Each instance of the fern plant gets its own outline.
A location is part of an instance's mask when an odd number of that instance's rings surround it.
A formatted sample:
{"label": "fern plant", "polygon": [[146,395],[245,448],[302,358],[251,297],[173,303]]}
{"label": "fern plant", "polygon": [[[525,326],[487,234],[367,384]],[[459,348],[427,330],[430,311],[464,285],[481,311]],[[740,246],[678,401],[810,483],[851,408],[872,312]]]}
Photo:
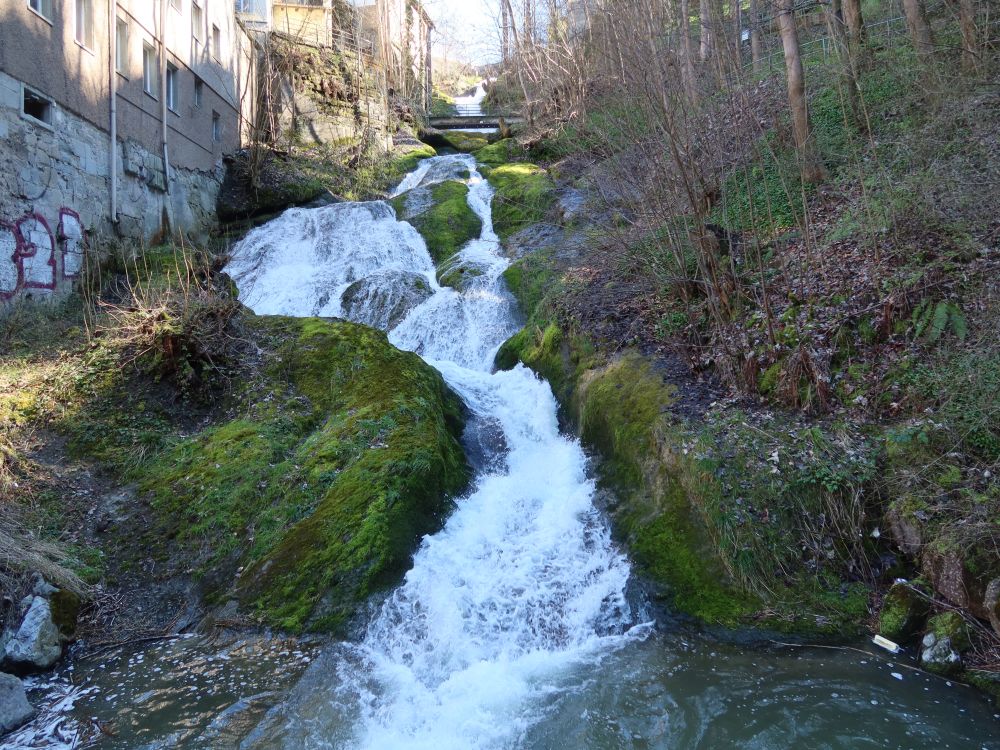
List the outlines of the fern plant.
{"label": "fern plant", "polygon": [[967,333],[967,325],[965,317],[958,303],[947,301],[936,301],[926,298],[914,309],[911,320],[913,325],[913,335],[915,339],[923,339],[930,343],[936,343],[949,331],[960,340],[965,340]]}

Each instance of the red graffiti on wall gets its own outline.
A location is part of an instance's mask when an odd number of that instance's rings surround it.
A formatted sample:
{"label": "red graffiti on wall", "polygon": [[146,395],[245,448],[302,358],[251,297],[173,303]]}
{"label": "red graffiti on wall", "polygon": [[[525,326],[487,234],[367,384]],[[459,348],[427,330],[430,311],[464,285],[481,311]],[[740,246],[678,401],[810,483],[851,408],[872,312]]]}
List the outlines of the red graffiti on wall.
{"label": "red graffiti on wall", "polygon": [[[85,234],[80,216],[74,209],[63,207],[59,210],[58,241],[45,218],[36,212],[27,213],[12,224],[0,220],[0,300],[9,300],[23,289],[55,290],[57,281],[57,268],[61,268],[62,278],[71,279],[78,277],[82,270],[87,247]],[[57,262],[57,245],[61,255],[61,264]]]}

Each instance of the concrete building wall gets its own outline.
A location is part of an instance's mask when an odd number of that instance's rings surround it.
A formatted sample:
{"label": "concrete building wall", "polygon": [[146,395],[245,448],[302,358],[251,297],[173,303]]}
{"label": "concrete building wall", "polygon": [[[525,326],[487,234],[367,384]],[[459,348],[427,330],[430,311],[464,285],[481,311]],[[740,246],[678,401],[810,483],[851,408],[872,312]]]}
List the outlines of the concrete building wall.
{"label": "concrete building wall", "polygon": [[[109,0],[90,0],[91,33],[78,33],[74,0],[35,3],[49,15],[48,19],[31,9],[27,0],[0,0],[0,301],[18,294],[44,294],[67,285],[79,268],[77,253],[100,234],[147,242],[167,230],[199,237],[216,223],[214,205],[222,178],[222,154],[236,150],[248,135],[255,107],[255,56],[253,40],[237,22],[232,0],[117,0],[112,18]],[[143,46],[153,51],[149,91],[143,76]],[[111,86],[115,89],[117,140],[112,151]],[[168,108],[161,56],[169,67],[173,94]],[[116,54],[117,25],[127,29],[121,56]]]}

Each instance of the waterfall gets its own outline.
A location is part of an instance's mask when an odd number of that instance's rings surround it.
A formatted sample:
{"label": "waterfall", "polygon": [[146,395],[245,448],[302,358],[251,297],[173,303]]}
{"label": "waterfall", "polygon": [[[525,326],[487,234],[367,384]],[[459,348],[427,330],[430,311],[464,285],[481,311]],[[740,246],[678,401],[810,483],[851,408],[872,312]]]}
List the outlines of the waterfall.
{"label": "waterfall", "polygon": [[[258,313],[345,315],[364,321],[388,321],[384,309],[369,310],[364,300],[397,300],[401,273],[425,278],[431,294],[413,305],[389,331],[391,343],[421,355],[467,403],[476,432],[490,436],[482,472],[440,532],[424,540],[402,585],[383,604],[360,643],[335,648],[315,666],[283,710],[269,742],[291,747],[435,748],[507,748],[543,717],[546,699],[574,666],[601,658],[641,633],[625,598],[629,564],[611,542],[608,528],[593,506],[594,488],[580,443],[560,433],[551,388],[522,365],[509,372],[491,372],[498,346],[516,331],[516,307],[501,277],[509,262],[501,254],[491,215],[492,189],[468,155],[430,158],[404,180],[396,194],[469,170],[469,205],[483,221],[482,234],[462,249],[457,260],[480,271],[460,291],[438,285],[424,240],[383,201],[292,210],[253,232],[236,248],[229,271],[241,288],[241,298]],[[344,293],[359,283],[370,285],[345,306]]]}

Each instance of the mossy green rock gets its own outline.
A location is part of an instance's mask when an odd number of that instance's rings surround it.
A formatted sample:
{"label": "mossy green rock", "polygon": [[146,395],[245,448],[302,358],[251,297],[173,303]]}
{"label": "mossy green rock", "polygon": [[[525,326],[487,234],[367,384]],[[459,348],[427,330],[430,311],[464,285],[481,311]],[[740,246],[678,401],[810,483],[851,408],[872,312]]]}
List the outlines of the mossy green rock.
{"label": "mossy green rock", "polygon": [[54,592],[50,598],[50,609],[53,623],[57,626],[61,636],[68,639],[72,638],[76,634],[78,616],[82,602],[80,596],[68,590],[61,589]]}
{"label": "mossy green rock", "polygon": [[895,641],[905,640],[915,635],[921,628],[927,616],[928,609],[927,600],[918,593],[908,584],[898,583],[892,586],[884,598],[879,616],[879,634]]}
{"label": "mossy green rock", "polygon": [[151,494],[159,525],[154,537],[171,540],[171,553],[190,556],[208,594],[221,600],[234,595],[264,622],[290,630],[340,630],[370,592],[392,584],[402,576],[421,537],[439,528],[450,508],[450,498],[467,484],[469,472],[459,441],[464,422],[459,399],[447,389],[440,375],[415,355],[394,349],[381,331],[345,322],[265,317],[249,319],[252,336],[265,353],[258,382],[250,383],[238,416],[178,442],[150,463],[140,487]]}
{"label": "mossy green rock", "polygon": [[431,187],[431,206],[417,215],[409,215],[406,210],[407,193],[396,197],[392,202],[398,216],[406,218],[423,237],[433,261],[439,266],[452,258],[467,242],[480,236],[483,223],[467,203],[468,186],[461,181],[450,180]]}
{"label": "mossy green rock", "polygon": [[970,647],[971,643],[968,625],[961,615],[954,611],[947,611],[932,616],[927,622],[927,632],[934,634],[938,640],[945,639],[950,640],[952,648],[960,654]]}
{"label": "mossy green rock", "polygon": [[488,172],[488,179],[495,191],[492,205],[494,225],[499,238],[505,239],[521,229],[544,220],[555,201],[555,186],[547,171],[537,166],[526,162],[496,166]]}

